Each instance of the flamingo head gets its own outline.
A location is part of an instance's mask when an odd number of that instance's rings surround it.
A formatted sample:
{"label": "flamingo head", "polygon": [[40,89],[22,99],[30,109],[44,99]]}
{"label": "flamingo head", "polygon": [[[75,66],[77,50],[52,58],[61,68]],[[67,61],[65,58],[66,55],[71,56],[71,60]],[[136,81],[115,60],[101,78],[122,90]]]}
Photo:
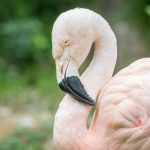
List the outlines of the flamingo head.
{"label": "flamingo head", "polygon": [[60,15],[56,20],[53,27],[52,32],[52,48],[53,58],[55,59],[56,65],[57,77],[57,81],[61,89],[65,92],[69,94],[77,100],[84,103],[91,105],[95,105],[95,100],[93,100],[87,92],[86,89],[85,85],[83,85],[80,79],[78,71],[79,68],[87,56],[93,43],[94,39],[94,31],[91,25],[92,17],[92,11],[85,9],[78,9],[78,8],[66,12]]}

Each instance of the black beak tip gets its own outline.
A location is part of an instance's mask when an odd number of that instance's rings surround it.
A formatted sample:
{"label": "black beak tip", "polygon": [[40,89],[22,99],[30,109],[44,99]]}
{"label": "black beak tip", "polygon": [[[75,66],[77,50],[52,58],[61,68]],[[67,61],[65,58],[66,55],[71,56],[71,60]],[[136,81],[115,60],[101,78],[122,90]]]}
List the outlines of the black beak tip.
{"label": "black beak tip", "polygon": [[72,76],[70,77],[65,78],[67,77],[65,77],[61,82],[60,84],[59,82],[59,87],[60,87],[62,91],[66,92],[72,96],[74,98],[80,102],[82,102],[88,104],[92,106],[94,106],[96,103],[87,93],[83,85],[80,80],[77,76]]}
{"label": "black beak tip", "polygon": [[65,85],[64,80],[62,80],[59,84],[60,89],[65,92],[67,92],[67,89]]}
{"label": "black beak tip", "polygon": [[91,106],[95,106],[96,105],[96,101],[92,99],[92,101],[90,103]]}

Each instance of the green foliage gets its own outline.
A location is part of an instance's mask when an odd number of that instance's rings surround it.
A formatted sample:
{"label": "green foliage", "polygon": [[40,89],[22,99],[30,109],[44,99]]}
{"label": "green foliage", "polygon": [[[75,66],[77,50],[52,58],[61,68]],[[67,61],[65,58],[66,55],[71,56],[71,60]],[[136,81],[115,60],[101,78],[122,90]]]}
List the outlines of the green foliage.
{"label": "green foliage", "polygon": [[45,126],[40,129],[30,129],[22,128],[18,128],[8,137],[7,137],[1,141],[0,142],[0,150],[41,150],[43,147],[45,142],[49,136],[51,131],[51,129]]}
{"label": "green foliage", "polygon": [[36,66],[33,66],[25,70],[23,74],[18,73],[14,68],[9,68],[9,69],[5,74],[5,72],[0,74],[0,105],[4,105],[11,106],[12,110],[17,111],[32,111],[37,112],[43,110],[43,111],[48,110],[52,113],[55,111],[58,106],[58,104],[63,95],[63,93],[58,87],[56,80],[55,74],[53,70],[49,69],[49,64],[44,64],[44,67],[37,68]]}
{"label": "green foliage", "polygon": [[29,19],[27,20],[17,20],[9,21],[4,23],[0,26],[1,28],[0,34],[2,38],[1,45],[2,49],[0,52],[0,57],[4,59],[9,64],[14,64],[18,66],[26,65],[30,65],[34,63],[40,63],[46,58],[47,60],[49,48],[49,42],[44,33],[43,27],[41,23],[38,20],[34,19]]}
{"label": "green foliage", "polygon": [[146,6],[145,9],[146,14],[150,16],[150,4]]}
{"label": "green foliage", "polygon": [[149,49],[150,47],[149,43],[150,35],[150,29],[149,31],[150,23],[150,1],[148,0],[138,0],[134,1],[126,0],[127,1],[123,1],[120,3],[120,7],[119,11],[121,12],[120,14],[121,20],[123,20],[128,21],[130,25],[138,30],[139,36],[142,36],[141,41],[142,42],[148,46]]}

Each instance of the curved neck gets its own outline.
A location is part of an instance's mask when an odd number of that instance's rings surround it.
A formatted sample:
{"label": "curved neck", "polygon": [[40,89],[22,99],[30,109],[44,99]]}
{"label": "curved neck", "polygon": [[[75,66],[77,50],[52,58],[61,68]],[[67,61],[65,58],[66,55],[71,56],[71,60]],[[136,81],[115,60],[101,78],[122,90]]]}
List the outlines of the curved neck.
{"label": "curved neck", "polygon": [[[96,144],[96,141],[88,129],[86,125],[88,116],[90,112],[91,108],[91,106],[84,104],[81,103],[75,100],[71,97],[67,95],[64,98],[59,106],[59,108],[55,117],[54,132],[54,139],[56,146],[57,144],[58,149],[65,150],[70,150],[70,149],[74,150],[78,149],[79,150],[93,150],[98,149],[99,145],[100,144]],[[86,70],[81,77],[81,80],[87,91],[87,93],[95,99],[98,95],[100,91],[106,83],[111,77],[112,76],[116,61],[117,53],[116,39],[114,34],[109,26],[106,21],[102,18],[100,18],[94,25],[95,35],[95,39],[94,44],[95,48],[93,60],[92,61]],[[89,145],[92,141],[94,144],[94,147],[91,143],[91,146]]]}
{"label": "curved neck", "polygon": [[[107,23],[103,18],[100,19],[103,19],[103,24],[99,22],[96,23],[94,28],[95,30],[95,38],[94,45],[95,51],[94,49],[94,54],[93,58],[91,62],[81,77],[81,80],[86,89],[90,96],[94,99],[96,99],[99,94],[100,91],[108,81],[109,81],[112,76],[115,67],[117,56],[117,49],[116,38],[113,32],[110,27]],[[101,24],[102,26],[98,25]]]}

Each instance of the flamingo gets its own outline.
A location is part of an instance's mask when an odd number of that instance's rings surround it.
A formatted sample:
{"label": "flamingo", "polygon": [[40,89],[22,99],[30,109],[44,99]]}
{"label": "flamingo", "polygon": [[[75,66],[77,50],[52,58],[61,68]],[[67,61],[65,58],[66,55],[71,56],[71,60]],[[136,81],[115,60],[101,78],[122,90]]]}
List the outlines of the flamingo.
{"label": "flamingo", "polygon": [[[76,8],[63,13],[55,20],[52,31],[52,53],[55,60],[57,81],[62,90],[67,93],[59,105],[58,111],[55,116],[53,136],[55,145],[58,150],[150,150],[150,58],[144,58],[136,61],[120,71],[112,77],[113,71],[116,63],[117,53],[117,47],[115,34],[105,19],[94,11],[83,8]],[[77,71],[86,58],[91,48],[92,44],[94,44],[94,55],[92,61],[81,76]],[[94,114],[89,127],[87,126],[87,122],[92,106],[96,106]]]}

